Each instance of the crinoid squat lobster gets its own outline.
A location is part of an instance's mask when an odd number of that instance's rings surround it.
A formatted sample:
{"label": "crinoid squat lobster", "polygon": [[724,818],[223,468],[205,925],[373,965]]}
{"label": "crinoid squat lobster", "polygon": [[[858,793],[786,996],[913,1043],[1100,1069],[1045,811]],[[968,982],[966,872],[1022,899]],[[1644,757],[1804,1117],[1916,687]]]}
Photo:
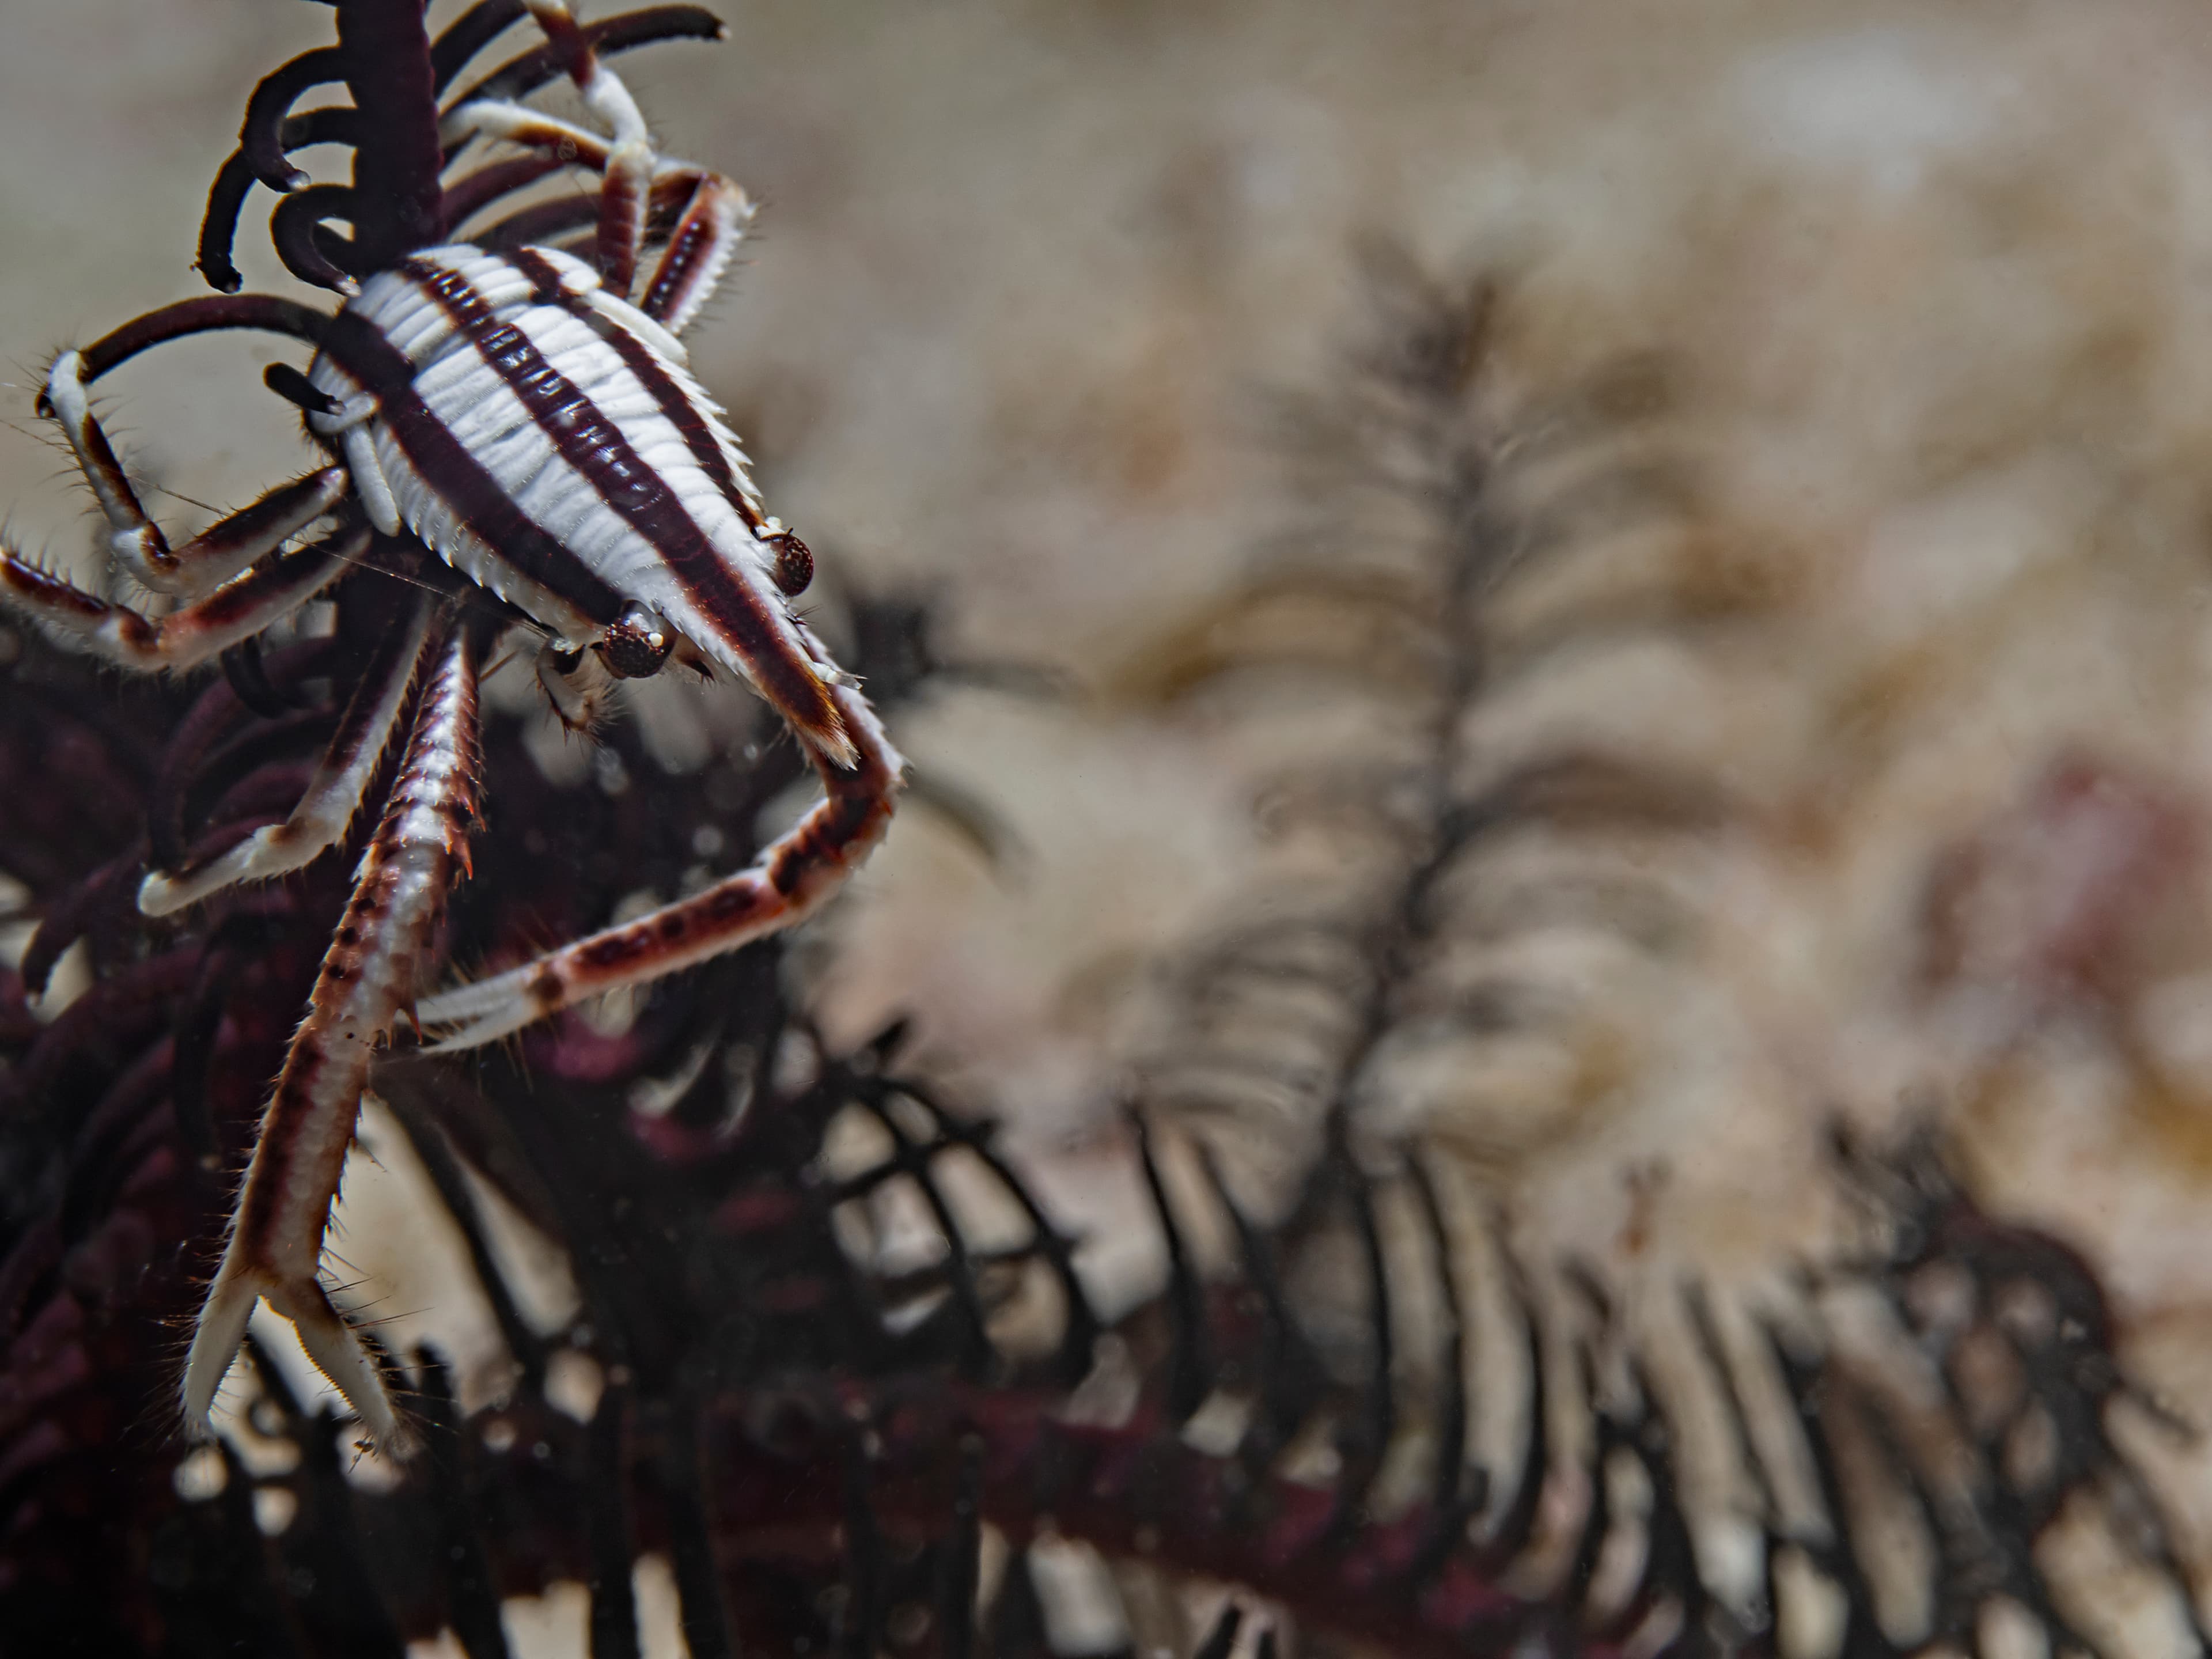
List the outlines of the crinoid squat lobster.
{"label": "crinoid squat lobster", "polygon": [[[790,606],[812,573],[805,545],[761,507],[721,411],[690,375],[678,336],[716,285],[752,210],[732,179],[657,155],[638,107],[605,57],[656,40],[719,35],[717,20],[695,6],[658,6],[581,27],[562,0],[480,0],[433,40],[416,0],[337,0],[338,45],[293,59],[261,82],[249,102],[240,146],[212,189],[198,264],[222,295],[167,306],[55,361],[40,407],[62,427],[105,515],[117,564],[173,605],[158,618],[92,595],[0,549],[0,598],[21,615],[124,668],[181,671],[216,660],[250,678],[258,637],[362,570],[404,568],[430,591],[397,610],[316,773],[291,815],[197,865],[148,873],[137,903],[156,916],[301,867],[342,842],[395,748],[404,754],[260,1128],[224,1255],[194,1333],[181,1393],[186,1425],[200,1432],[258,1299],[284,1315],[380,1443],[407,1440],[374,1361],[332,1304],[319,1277],[323,1243],[374,1048],[406,1011],[446,1048],[480,1045],[590,995],[666,975],[793,923],[830,895],[884,832],[903,766],[867,702]],[[540,635],[539,676],[564,718],[577,719],[614,679],[652,675],[669,663],[739,675],[785,717],[824,782],[827,796],[748,866],[691,896],[477,982],[422,999],[445,901],[476,816],[477,672],[496,632],[513,623]],[[310,369],[271,368],[268,384],[298,405],[329,462],[174,547],[149,517],[89,405],[88,385],[152,345],[223,328],[272,331],[316,348]],[[271,234],[288,270],[345,298],[335,318],[272,295],[240,295],[228,251],[242,199],[256,181],[283,192]],[[526,10],[545,42],[443,104],[459,70]],[[564,75],[607,134],[537,112],[519,100]],[[311,185],[289,153],[334,142],[356,152],[351,185]],[[518,205],[515,193],[569,167],[591,175],[589,192]],[[445,179],[476,139],[504,143],[518,153]],[[343,82],[353,105],[290,113],[310,88]],[[467,240],[454,233],[503,211]]]}

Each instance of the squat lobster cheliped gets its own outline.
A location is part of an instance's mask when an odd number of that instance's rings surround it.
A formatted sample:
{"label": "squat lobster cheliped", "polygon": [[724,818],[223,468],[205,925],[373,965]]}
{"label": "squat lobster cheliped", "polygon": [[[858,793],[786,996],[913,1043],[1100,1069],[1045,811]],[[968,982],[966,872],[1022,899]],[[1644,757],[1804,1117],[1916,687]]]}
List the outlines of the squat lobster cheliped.
{"label": "squat lobster cheliped", "polygon": [[[0,602],[80,648],[140,672],[188,669],[225,657],[368,567],[425,548],[451,573],[437,583],[476,601],[425,594],[404,608],[378,645],[310,781],[289,816],[194,866],[150,870],[137,895],[146,915],[176,913],[228,888],[295,872],[343,842],[392,753],[403,758],[258,1132],[222,1261],[195,1330],[181,1390],[186,1427],[202,1432],[258,1300],[283,1315],[380,1443],[403,1450],[409,1441],[374,1358],[332,1304],[320,1279],[324,1237],[375,1046],[407,1017],[441,1049],[481,1045],[593,994],[649,981],[792,925],[821,903],[883,836],[904,766],[867,702],[790,605],[813,570],[805,544],[763,509],[722,411],[691,377],[678,336],[714,290],[752,212],[734,181],[656,155],[639,109],[604,57],[650,41],[720,31],[696,6],[659,6],[581,27],[560,0],[481,0],[435,40],[378,0],[340,0],[340,46],[304,55],[265,78],[251,100],[240,144],[211,191],[199,268],[224,295],[165,307],[54,362],[40,406],[61,427],[98,501],[117,563],[175,606],[158,619],[76,588],[0,546]],[[538,670],[563,719],[578,719],[608,680],[651,676],[670,662],[741,677],[786,719],[824,786],[824,798],[745,868],[684,899],[477,982],[422,996],[448,888],[465,873],[478,790],[477,674],[494,633],[512,623],[544,635]],[[279,332],[315,346],[309,370],[272,369],[270,386],[297,404],[329,462],[174,547],[147,514],[90,405],[89,385],[149,347],[197,332],[240,328]],[[228,247],[243,197],[257,180],[283,191],[271,234],[294,275],[345,296],[335,318],[271,295],[239,295]],[[546,40],[440,108],[435,100],[472,55],[526,11]],[[471,239],[451,232],[565,167],[597,176],[593,193],[516,207]],[[307,185],[287,151],[333,140],[356,147],[356,186]],[[519,100],[562,76],[607,134],[544,115]],[[289,113],[308,87],[344,80],[356,108]],[[441,174],[478,138],[520,149],[445,184]]]}

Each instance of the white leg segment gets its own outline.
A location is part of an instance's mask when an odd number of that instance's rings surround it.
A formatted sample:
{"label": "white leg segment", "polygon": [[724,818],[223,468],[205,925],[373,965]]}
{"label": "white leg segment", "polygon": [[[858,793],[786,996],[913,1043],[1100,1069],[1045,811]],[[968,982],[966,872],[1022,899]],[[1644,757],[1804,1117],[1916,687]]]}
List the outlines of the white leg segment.
{"label": "white leg segment", "polygon": [[565,0],[524,0],[528,9],[551,44],[567,52],[569,73],[588,112],[610,129],[611,139],[604,168],[597,252],[599,267],[610,289],[626,298],[630,297],[647,219],[650,191],[657,165],[648,129],[639,107],[620,77],[592,52]]}
{"label": "white leg segment", "polygon": [[508,100],[479,100],[456,107],[440,125],[440,142],[447,148],[473,137],[560,154],[562,159],[598,172],[605,172],[611,147],[605,137],[582,126]]}
{"label": "white leg segment", "polygon": [[[546,153],[603,174],[599,263],[610,290],[629,299],[636,291],[635,266],[644,240],[653,191],[693,185],[692,197],[656,269],[636,297],[641,308],[679,333],[715,289],[755,208],[733,180],[688,163],[663,161],[656,156],[635,102],[613,72],[592,56],[583,73],[586,106],[614,129],[613,139],[514,101],[484,100],[457,107],[441,125],[441,140],[448,146],[476,136]],[[539,21],[567,18],[566,7],[547,7]]]}

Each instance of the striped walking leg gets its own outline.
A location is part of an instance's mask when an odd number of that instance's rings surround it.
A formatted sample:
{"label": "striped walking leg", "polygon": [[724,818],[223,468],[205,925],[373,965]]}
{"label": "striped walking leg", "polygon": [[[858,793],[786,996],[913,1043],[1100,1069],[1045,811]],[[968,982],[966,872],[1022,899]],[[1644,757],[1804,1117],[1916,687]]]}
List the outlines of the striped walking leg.
{"label": "striped walking leg", "polygon": [[[647,222],[665,223],[672,212],[677,218],[650,275],[640,283],[635,275],[640,249],[633,246],[626,258],[633,275],[627,288],[608,275],[609,290],[634,297],[641,310],[680,334],[715,289],[756,210],[736,181],[687,162],[657,161],[653,167],[646,211],[635,229],[641,246]],[[559,167],[576,166],[605,175],[615,154],[610,141],[590,130],[515,103],[485,101],[461,106],[441,128],[449,144],[480,136],[533,152],[532,155],[487,167],[447,191],[449,219],[457,225]],[[578,204],[588,208],[593,223],[603,223],[602,205],[556,200],[526,209],[484,231],[481,240],[505,248],[556,239],[575,227]]]}
{"label": "striped walking leg", "polygon": [[282,545],[283,542],[336,507],[349,493],[345,469],[329,466],[281,486],[175,549],[145,511],[90,406],[84,354],[64,352],[51,368],[39,406],[59,424],[110,526],[110,550],[133,577],[157,592],[189,597],[203,594]]}
{"label": "striped walking leg", "polygon": [[344,1395],[379,1444],[403,1455],[410,1442],[375,1361],[332,1304],[319,1278],[325,1232],[343,1175],[374,1050],[412,1000],[452,884],[467,867],[466,837],[476,818],[479,768],[476,664],[468,633],[442,620],[427,631],[416,661],[435,664],[422,694],[403,770],[357,874],[353,893],[264,1116],[223,1257],[198,1321],[182,1383],[180,1402],[188,1432],[208,1435],[211,1407],[259,1299],[293,1322],[309,1356]]}
{"label": "striped walking leg", "polygon": [[461,986],[422,1000],[416,1012],[422,1026],[437,1035],[436,1051],[463,1049],[490,1042],[587,997],[651,981],[733,950],[801,921],[830,896],[880,839],[889,824],[905,765],[871,708],[856,692],[840,687],[834,694],[856,759],[845,768],[809,746],[827,796],[746,867],[694,895],[474,984]]}
{"label": "striped walking leg", "polygon": [[600,196],[597,261],[602,276],[612,292],[627,296],[631,292],[645,231],[656,158],[641,111],[623,82],[594,50],[564,0],[524,0],[527,9],[549,40],[590,112],[608,127],[611,138]]}
{"label": "striped walking leg", "polygon": [[178,671],[198,665],[270,626],[338,579],[367,544],[367,532],[356,527],[276,557],[230,580],[203,598],[158,619],[82,590],[0,546],[0,605],[36,622],[60,638],[118,666],[148,672]]}
{"label": "striped walking leg", "polygon": [[697,184],[638,301],[638,307],[676,335],[681,335],[716,289],[754,214],[755,208],[740,185],[720,174],[708,174]]}

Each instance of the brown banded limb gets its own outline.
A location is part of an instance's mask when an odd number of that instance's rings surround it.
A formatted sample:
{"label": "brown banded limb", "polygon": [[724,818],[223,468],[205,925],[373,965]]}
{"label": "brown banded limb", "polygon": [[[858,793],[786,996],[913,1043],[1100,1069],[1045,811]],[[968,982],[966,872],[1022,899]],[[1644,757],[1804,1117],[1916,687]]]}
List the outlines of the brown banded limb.
{"label": "brown banded limb", "polygon": [[40,404],[60,426],[110,527],[109,549],[133,577],[156,592],[190,597],[204,593],[246,568],[337,507],[349,493],[349,481],[343,467],[325,467],[276,489],[173,550],[143,507],[102,428],[90,410],[86,354],[73,350],[62,353],[51,368]]}
{"label": "brown banded limb", "polygon": [[366,528],[350,528],[308,546],[276,556],[216,588],[203,598],[157,619],[84,591],[0,546],[0,603],[87,652],[117,665],[147,672],[177,671],[199,665],[281,620],[341,576],[368,542]]}
{"label": "brown banded limb", "polygon": [[187,1432],[210,1434],[211,1407],[259,1300],[292,1322],[310,1358],[337,1385],[380,1446],[401,1454],[410,1443],[376,1362],[332,1304],[320,1278],[324,1237],[351,1143],[373,1053],[410,1002],[424,972],[450,886],[468,869],[466,839],[477,819],[479,764],[477,666],[470,634],[443,611],[420,634],[413,670],[428,668],[402,770],[357,873],[349,901],[260,1125],[223,1256],[195,1328],[179,1395]]}
{"label": "brown banded limb", "polygon": [[830,694],[857,755],[854,766],[844,768],[809,745],[809,755],[826,788],[826,796],[745,868],[694,895],[479,981],[448,990],[420,1003],[416,1017],[439,1051],[468,1048],[495,1040],[592,995],[651,981],[793,925],[817,908],[883,837],[902,781],[904,763],[863,696],[837,685]]}

